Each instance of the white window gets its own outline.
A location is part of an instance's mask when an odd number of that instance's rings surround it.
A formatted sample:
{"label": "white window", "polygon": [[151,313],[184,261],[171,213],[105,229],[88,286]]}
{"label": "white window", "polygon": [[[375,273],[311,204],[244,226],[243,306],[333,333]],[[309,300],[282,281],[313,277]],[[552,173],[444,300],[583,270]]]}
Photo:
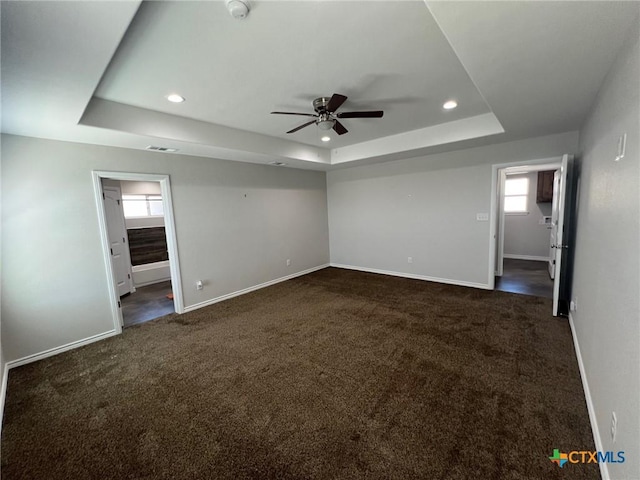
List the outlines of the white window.
{"label": "white window", "polygon": [[527,206],[527,202],[529,186],[529,178],[515,178],[513,179],[506,179],[505,183],[504,206],[504,213],[528,213]]}
{"label": "white window", "polygon": [[162,198],[160,195],[122,195],[124,214],[125,218],[129,218],[155,216],[164,216]]}

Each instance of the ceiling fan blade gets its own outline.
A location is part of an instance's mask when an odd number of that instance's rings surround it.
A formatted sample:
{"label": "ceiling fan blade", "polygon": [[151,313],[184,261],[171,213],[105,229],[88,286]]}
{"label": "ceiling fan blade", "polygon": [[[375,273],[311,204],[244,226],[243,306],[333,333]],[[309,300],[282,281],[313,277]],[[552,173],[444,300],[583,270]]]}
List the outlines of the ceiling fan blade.
{"label": "ceiling fan blade", "polygon": [[357,111],[355,112],[346,112],[335,114],[339,118],[382,118],[384,111]]}
{"label": "ceiling fan blade", "polygon": [[285,133],[289,134],[292,133],[293,133],[303,128],[312,124],[316,123],[316,121],[314,120],[299,126]]}
{"label": "ceiling fan blade", "polygon": [[337,119],[334,124],[333,129],[338,135],[342,135],[348,132],[348,130],[343,126],[345,125],[341,124]]}
{"label": "ceiling fan blade", "polygon": [[286,112],[275,111],[269,113],[274,114],[293,115],[308,116],[313,117],[317,117],[317,115],[313,114],[304,113],[290,112]]}
{"label": "ceiling fan blade", "polygon": [[346,96],[335,93],[334,93],[330,100],[329,101],[325,109],[329,112],[334,112],[347,100]]}

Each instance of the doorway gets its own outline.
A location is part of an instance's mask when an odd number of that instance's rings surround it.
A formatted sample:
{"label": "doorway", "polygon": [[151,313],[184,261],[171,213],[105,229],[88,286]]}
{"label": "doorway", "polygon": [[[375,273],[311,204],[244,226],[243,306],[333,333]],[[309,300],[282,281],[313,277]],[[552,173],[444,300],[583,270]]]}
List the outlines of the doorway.
{"label": "doorway", "polygon": [[550,275],[548,267],[551,260],[551,243],[553,184],[554,172],[559,171],[561,164],[553,165],[512,167],[501,169],[500,174],[502,191],[501,208],[498,213],[501,224],[498,240],[502,246],[502,264],[495,269],[503,273],[496,278],[496,289],[509,292],[551,298],[553,297],[553,279]]}
{"label": "doorway", "polygon": [[183,305],[169,177],[165,175],[94,171],[93,176],[109,291],[115,328],[119,334],[124,327],[140,323],[174,312],[183,313]]}
{"label": "doorway", "polygon": [[564,228],[565,223],[570,226],[572,207],[572,187],[571,170],[573,159],[569,154],[562,157],[529,162],[517,162],[493,166],[490,237],[490,269],[494,272],[488,283],[497,290],[553,298],[553,315],[566,314],[570,292],[570,270],[566,261],[561,265],[568,255],[570,246],[571,228]]}

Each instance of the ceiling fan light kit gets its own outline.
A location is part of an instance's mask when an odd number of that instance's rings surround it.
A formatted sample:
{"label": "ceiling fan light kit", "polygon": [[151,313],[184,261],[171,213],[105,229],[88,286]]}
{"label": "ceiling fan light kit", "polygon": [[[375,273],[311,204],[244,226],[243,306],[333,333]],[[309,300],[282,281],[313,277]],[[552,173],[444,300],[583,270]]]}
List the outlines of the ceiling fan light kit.
{"label": "ceiling fan light kit", "polygon": [[318,127],[322,130],[330,130],[334,127],[335,121],[336,120],[330,119],[326,116],[326,114],[324,119],[319,119],[317,123]]}
{"label": "ceiling fan light kit", "polygon": [[322,97],[316,98],[312,103],[316,114],[293,112],[285,112],[275,111],[270,114],[294,115],[312,117],[316,118],[285,133],[289,134],[294,133],[303,128],[312,124],[316,124],[319,129],[327,131],[333,129],[339,136],[349,132],[338,119],[343,118],[382,118],[384,111],[365,111],[336,113],[336,110],[347,100],[346,96],[335,93],[330,97]]}

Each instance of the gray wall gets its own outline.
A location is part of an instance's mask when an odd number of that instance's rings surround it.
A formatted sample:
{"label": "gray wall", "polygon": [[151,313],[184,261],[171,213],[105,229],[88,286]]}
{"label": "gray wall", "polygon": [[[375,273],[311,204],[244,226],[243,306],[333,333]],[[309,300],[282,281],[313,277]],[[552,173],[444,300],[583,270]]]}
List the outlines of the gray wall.
{"label": "gray wall", "polygon": [[[327,177],[331,263],[433,278],[461,284],[487,285],[490,273],[489,260],[489,222],[476,221],[476,213],[489,213],[490,205],[492,164],[558,157],[564,153],[574,153],[577,148],[577,132],[561,134],[487,146],[380,164],[330,171]],[[407,263],[407,257],[413,257],[413,264]]]}
{"label": "gray wall", "polygon": [[[183,156],[2,135],[2,334],[5,358],[13,360],[113,330],[107,288],[107,279],[100,239],[91,172],[95,170],[125,171],[170,174],[185,307],[327,263],[329,259],[325,173]],[[205,282],[204,291],[196,291],[195,283],[199,278]],[[292,266],[286,267],[286,258],[292,259]]]}
{"label": "gray wall", "polygon": [[134,181],[120,181],[121,191],[123,195],[128,194],[156,195],[161,195],[160,182]]}
{"label": "gray wall", "polygon": [[548,226],[539,223],[545,216],[551,216],[551,203],[536,203],[538,172],[532,172],[527,174],[509,175],[508,179],[529,178],[528,215],[505,215],[504,242],[504,254],[508,255],[528,257],[544,257],[548,259],[550,242],[550,230]]}
{"label": "gray wall", "polygon": [[[606,78],[591,112],[580,133],[580,181],[573,296],[578,298],[578,310],[572,314],[604,450],[623,450],[627,453],[625,463],[608,465],[612,479],[635,479],[640,478],[640,297],[640,158],[639,144],[640,88],[639,47],[640,29],[637,22],[627,42]],[[617,137],[627,132],[626,156],[619,162],[615,162]],[[612,410],[618,414],[618,432],[615,444],[611,442],[610,423]]]}

